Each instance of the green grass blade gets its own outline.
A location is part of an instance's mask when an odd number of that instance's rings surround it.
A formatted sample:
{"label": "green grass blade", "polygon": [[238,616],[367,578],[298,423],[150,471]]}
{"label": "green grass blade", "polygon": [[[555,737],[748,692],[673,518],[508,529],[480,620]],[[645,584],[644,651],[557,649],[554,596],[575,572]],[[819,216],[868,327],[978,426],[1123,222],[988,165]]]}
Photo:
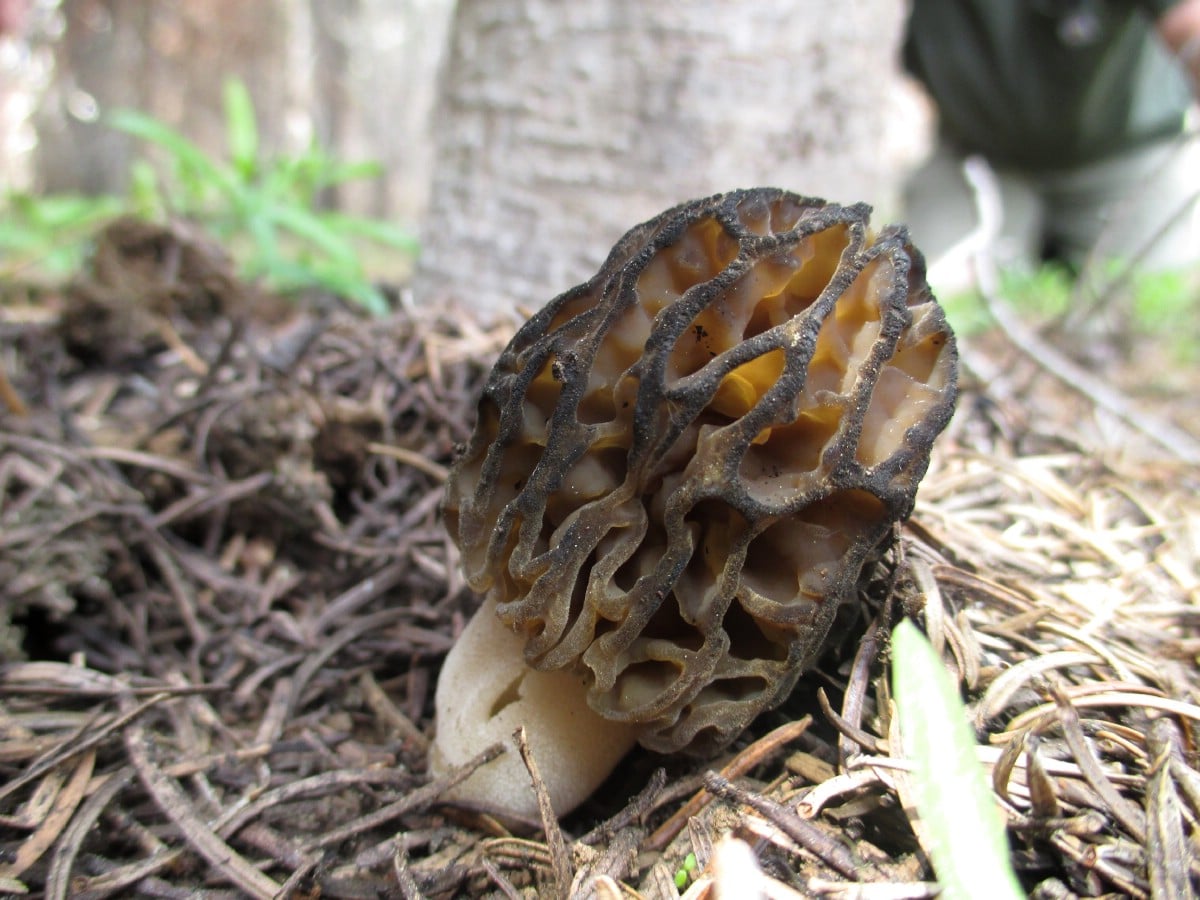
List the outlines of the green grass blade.
{"label": "green grass blade", "polygon": [[265,276],[273,289],[285,294],[309,288],[319,288],[354,303],[372,315],[381,316],[387,313],[389,308],[385,298],[380,290],[360,276],[348,274],[335,265],[309,264],[305,265],[281,259]]}
{"label": "green grass blade", "polygon": [[113,217],[121,211],[122,205],[117,198],[104,195],[95,197],[70,194],[39,196],[27,194],[12,194],[7,199],[7,204],[17,216],[22,228],[35,230],[88,229],[102,220]]}
{"label": "green grass blade", "polygon": [[333,227],[323,220],[323,216],[299,206],[285,206],[281,205],[266,211],[272,222],[280,228],[305,241],[331,258],[344,268],[357,272],[358,266],[357,255],[352,244],[348,241]]}
{"label": "green grass blade", "polygon": [[254,106],[248,90],[240,79],[230,78],[223,84],[223,96],[229,154],[231,162],[243,180],[253,179],[257,173],[259,162],[259,138]]}
{"label": "green grass blade", "polygon": [[1019,900],[1024,897],[1010,863],[1009,849],[1000,813],[976,755],[976,744],[968,726],[968,715],[954,686],[930,644],[911,622],[903,619],[893,632],[893,688],[905,750],[912,763],[917,807],[929,844],[926,848],[943,889],[940,896],[946,900],[969,900],[983,896],[997,900]]}
{"label": "green grass blade", "polygon": [[353,181],[369,180],[381,177],[384,173],[384,167],[378,161],[342,162],[330,159],[326,163],[321,173],[323,186],[331,186]]}
{"label": "green grass blade", "polygon": [[13,191],[0,200],[0,275],[11,278],[16,272],[28,269],[39,274],[52,277],[70,274],[78,267],[84,257],[94,232],[102,223],[125,212],[125,205],[117,198],[105,195],[93,197],[67,194],[39,196]]}
{"label": "green grass blade", "polygon": [[373,285],[365,281],[344,279],[335,275],[330,277],[320,277],[319,282],[330,291],[351,301],[373,316],[380,317],[386,315],[389,310],[388,304],[382,293]]}
{"label": "green grass blade", "polygon": [[391,223],[332,212],[323,215],[324,220],[332,227],[337,229],[340,233],[370,241],[416,255],[420,245],[418,239],[410,232]]}
{"label": "green grass blade", "polygon": [[240,193],[235,180],[227,169],[214,161],[197,145],[169,126],[149,116],[134,110],[120,109],[112,112],[106,120],[111,127],[135,137],[157,145],[167,152],[178,167],[186,167],[192,171],[195,177],[211,182],[229,197],[237,197]]}

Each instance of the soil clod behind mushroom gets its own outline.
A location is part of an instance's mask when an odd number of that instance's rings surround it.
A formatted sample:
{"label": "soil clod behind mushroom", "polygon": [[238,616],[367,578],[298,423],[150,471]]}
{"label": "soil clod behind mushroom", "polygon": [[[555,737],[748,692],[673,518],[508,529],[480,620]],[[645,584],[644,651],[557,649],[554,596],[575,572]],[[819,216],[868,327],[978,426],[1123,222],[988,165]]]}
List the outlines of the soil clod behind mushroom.
{"label": "soil clod behind mushroom", "polygon": [[[899,226],[872,232],[866,205],[840,206],[774,189],[753,189],[685,203],[633,229],[618,243],[595,278],[555,298],[522,327],[498,360],[485,387],[473,436],[451,472],[443,510],[470,585],[488,599],[448,658],[438,688],[435,769],[460,763],[522,722],[559,814],[585,799],[635,740],[654,751],[711,754],[729,744],[759,713],[780,703],[821,653],[840,607],[853,602],[864,564],[884,550],[894,523],[908,516],[934,440],[950,419],[957,391],[953,334],[925,281],[923,260]],[[536,808],[517,755],[507,754],[466,781],[458,797],[526,817]]]}

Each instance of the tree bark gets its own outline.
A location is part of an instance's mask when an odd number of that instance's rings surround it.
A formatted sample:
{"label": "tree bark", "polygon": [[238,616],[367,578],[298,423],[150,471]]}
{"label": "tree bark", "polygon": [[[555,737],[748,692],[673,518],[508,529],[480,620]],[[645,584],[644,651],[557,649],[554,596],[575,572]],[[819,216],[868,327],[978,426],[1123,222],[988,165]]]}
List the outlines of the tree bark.
{"label": "tree bark", "polygon": [[414,290],[419,304],[458,300],[490,315],[503,315],[519,305],[533,308],[593,273],[612,244],[630,226],[684,200],[734,188],[768,184],[841,202],[867,200],[890,212],[904,159],[886,148],[900,80],[897,58],[904,13],[902,0],[876,0],[832,5],[815,0],[772,0],[751,4],[690,0],[669,4],[619,0],[459,0],[435,123],[436,164],[432,196]]}

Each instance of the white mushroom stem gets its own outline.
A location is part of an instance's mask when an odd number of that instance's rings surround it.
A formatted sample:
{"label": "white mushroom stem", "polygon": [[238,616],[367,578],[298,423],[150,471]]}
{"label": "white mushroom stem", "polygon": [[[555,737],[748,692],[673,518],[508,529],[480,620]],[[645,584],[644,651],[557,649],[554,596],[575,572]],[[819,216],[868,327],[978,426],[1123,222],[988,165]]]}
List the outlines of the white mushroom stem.
{"label": "white mushroom stem", "polygon": [[474,773],[446,796],[504,815],[536,820],[539,812],[529,773],[512,743],[512,734],[524,724],[528,743],[557,815],[564,815],[589,797],[636,742],[634,727],[602,718],[587,705],[584,681],[573,671],[537,671],[527,665],[523,656],[523,639],[502,624],[495,614],[496,603],[489,598],[473,618],[447,655],[437,686],[435,698],[437,733],[431,753],[431,769],[435,775],[444,774],[499,740],[509,742],[510,750]]}

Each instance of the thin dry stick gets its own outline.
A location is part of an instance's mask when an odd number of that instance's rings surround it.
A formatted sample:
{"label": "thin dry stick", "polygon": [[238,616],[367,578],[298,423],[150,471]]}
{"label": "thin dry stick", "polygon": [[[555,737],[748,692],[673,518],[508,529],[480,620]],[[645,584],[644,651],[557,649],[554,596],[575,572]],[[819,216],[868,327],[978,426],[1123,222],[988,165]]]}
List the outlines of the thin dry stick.
{"label": "thin dry stick", "polygon": [[55,844],[72,817],[91,779],[96,757],[95,750],[89,750],[78,762],[69,779],[57,793],[49,809],[45,811],[36,829],[22,841],[10,858],[0,865],[0,878],[8,879],[19,877]]}
{"label": "thin dry stick", "polygon": [[301,700],[309,682],[326,663],[332,657],[346,645],[366,634],[379,631],[409,613],[402,606],[382,610],[352,621],[322,641],[320,645],[297,669],[295,673],[288,705],[288,718],[292,717],[300,707]]}
{"label": "thin dry stick", "polygon": [[94,900],[111,896],[135,884],[176,863],[184,854],[183,846],[159,852],[150,857],[126,864],[96,876],[89,877],[79,876],[71,886],[70,896],[72,900]]}
{"label": "thin dry stick", "polygon": [[577,844],[588,845],[610,841],[622,831],[638,827],[632,823],[641,821],[653,809],[655,801],[662,792],[667,782],[667,775],[665,769],[659,768],[653,772],[645,785],[626,805],[622,810],[578,839]]}
{"label": "thin dry stick", "polygon": [[933,882],[884,883],[860,885],[811,877],[806,883],[806,887],[811,894],[794,894],[798,898],[809,896],[814,897],[827,897],[833,900],[931,900],[943,895],[942,885]]}
{"label": "thin dry stick", "polygon": [[983,158],[972,156],[965,161],[963,168],[965,177],[973,189],[980,222],[978,230],[989,238],[979,242],[974,258],[980,291],[985,307],[1014,347],[1069,388],[1076,391],[1189,464],[1200,464],[1200,444],[1190,435],[1168,422],[1143,413],[1120,391],[1063,355],[1020,321],[1000,298],[999,279],[995,261],[988,249],[1001,228],[1002,206],[994,175]]}
{"label": "thin dry stick", "polygon": [[[802,719],[787,723],[765,735],[737,754],[723,767],[720,773],[725,779],[733,779],[741,776],[769,758],[781,747],[800,737],[812,723],[812,715],[806,715]],[[696,793],[649,837],[646,843],[647,849],[662,850],[673,840],[691,818],[699,813],[713,799],[706,789]]]}
{"label": "thin dry stick", "polygon": [[217,683],[174,687],[160,685],[122,688],[116,687],[61,687],[37,685],[19,686],[0,683],[0,694],[19,694],[23,696],[43,696],[77,700],[81,698],[112,698],[123,692],[135,697],[154,696],[164,694],[177,697],[228,691],[230,685]]}
{"label": "thin dry stick", "polygon": [[373,600],[391,590],[402,581],[407,573],[407,565],[401,562],[389,565],[363,579],[333,599],[325,609],[317,616],[312,628],[314,634],[324,634],[334,623],[352,619],[355,613]]}
{"label": "thin dry stick", "polygon": [[836,838],[807,820],[801,818],[789,808],[762,796],[742,789],[713,772],[705,774],[705,784],[709,791],[716,795],[751,808],[762,815],[800,845],[811,852],[841,874],[853,880],[873,880],[876,874],[874,866],[861,859],[850,849]]}
{"label": "thin dry stick", "polygon": [[218,824],[218,833],[227,839],[252,819],[273,807],[294,801],[300,798],[322,796],[348,786],[402,785],[411,778],[401,771],[389,769],[369,769],[365,770],[348,770],[327,772],[282,784],[263,792],[244,805],[239,807]]}
{"label": "thin dry stick", "polygon": [[[866,632],[859,641],[847,686],[844,694],[841,715],[835,713],[823,688],[818,691],[818,698],[824,712],[839,730],[838,750],[840,763],[845,768],[847,760],[861,748],[873,753],[878,752],[879,743],[861,727],[863,711],[870,679],[870,670],[878,657],[879,645],[880,619],[890,620],[892,591],[889,591],[888,601],[883,612],[871,622]],[[897,541],[897,549],[903,545]]]}
{"label": "thin dry stick", "polygon": [[210,473],[202,472],[187,464],[161,456],[127,448],[113,446],[81,447],[78,453],[85,459],[113,462],[160,472],[187,483],[210,484],[214,481]]}
{"label": "thin dry stick", "polygon": [[588,863],[576,873],[575,880],[576,889],[572,891],[571,900],[583,900],[579,896],[579,885],[595,885],[598,880],[607,879],[617,882],[626,878],[637,856],[639,845],[646,829],[634,826],[625,828],[614,834],[600,856]]}
{"label": "thin dry stick", "polygon": [[194,592],[185,581],[172,556],[167,549],[160,533],[153,529],[149,529],[146,546],[179,611],[181,619],[196,645],[202,645],[207,642],[209,635],[209,628],[201,619],[195,605]]}
{"label": "thin dry stick", "polygon": [[126,767],[108,777],[81,806],[55,848],[50,864],[45,890],[47,900],[66,900],[71,887],[71,870],[80,848],[101,814],[118,793],[132,781],[134,774],[132,767]]}
{"label": "thin dry stick", "polygon": [[979,731],[991,720],[999,717],[1008,707],[1012,699],[1034,679],[1042,676],[1049,671],[1077,666],[1100,666],[1104,662],[1093,654],[1070,650],[1049,651],[1037,656],[1032,656],[1013,665],[995,678],[977,704],[973,721],[974,727]]}
{"label": "thin dry stick", "polygon": [[258,494],[277,477],[271,472],[258,472],[244,479],[213,486],[205,486],[203,490],[188,494],[156,513],[147,523],[147,527],[154,530],[163,528],[175,522],[199,518],[217,507],[228,507],[237,501]]}
{"label": "thin dry stick", "polygon": [[481,859],[481,865],[488,876],[504,896],[510,900],[523,900],[522,895],[516,888],[502,873],[499,869],[485,854]]}
{"label": "thin dry stick", "polygon": [[1170,775],[1169,760],[1176,751],[1179,739],[1178,729],[1172,721],[1164,718],[1153,722],[1148,736],[1149,748],[1154,760],[1145,798],[1148,825],[1147,866],[1152,895],[1157,900],[1188,897],[1191,889],[1189,875],[1189,848],[1183,825],[1179,800]]}
{"label": "thin dry stick", "polygon": [[[1161,696],[1155,688],[1146,687],[1140,692],[1129,690],[1112,692],[1107,684],[1088,686],[1074,686],[1063,688],[1062,692],[1076,708],[1097,708],[1129,706],[1157,710],[1200,722],[1200,706]],[[1044,703],[1021,712],[1006,723],[1004,731],[993,734],[993,742],[1007,741],[1033,723],[1039,732],[1056,721],[1057,712],[1054,703]]]}
{"label": "thin dry stick", "polygon": [[29,410],[20,395],[11,383],[3,366],[0,364],[0,401],[8,410],[12,414],[22,418],[28,416]]}
{"label": "thin dry stick", "polygon": [[523,724],[513,735],[521,757],[531,778],[545,834],[558,896],[563,900],[568,900],[573,876],[570,856],[567,850],[565,840],[550,801],[549,794],[528,744],[525,728]]}
{"label": "thin dry stick", "polygon": [[878,738],[861,728],[851,723],[846,717],[834,710],[824,688],[818,688],[817,700],[823,714],[839,733],[839,756],[843,769],[854,754],[852,747],[856,746],[861,750],[874,754],[880,752],[881,743]]}
{"label": "thin dry stick", "polygon": [[[157,768],[149,758],[145,733],[140,723],[134,720],[125,728],[125,746],[130,759],[136,769],[143,785],[162,811],[179,829],[187,843],[219,872],[251,896],[268,900],[278,894],[281,886],[271,878],[258,870],[213,832],[198,813],[181,787]],[[134,708],[132,698],[121,697],[121,707],[126,713]]]}
{"label": "thin dry stick", "polygon": [[1107,855],[1097,852],[1093,841],[1082,839],[1063,830],[1052,833],[1050,843],[1083,871],[1093,872],[1111,882],[1125,896],[1138,900],[1147,900],[1150,896],[1147,883],[1138,878]]}
{"label": "thin dry stick", "polygon": [[1030,734],[1027,742],[1026,761],[1026,782],[1030,800],[1031,813],[1037,818],[1045,820],[1059,818],[1062,812],[1058,797],[1058,790],[1055,782],[1049,775],[1043,756],[1039,751],[1039,737]]}
{"label": "thin dry stick", "polygon": [[358,685],[363,694],[365,704],[372,710],[381,723],[399,734],[405,741],[410,742],[416,751],[423,754],[429,751],[429,739],[417,727],[408,716],[403,713],[380,686],[370,672],[365,672],[359,677]]}
{"label": "thin dry stick", "polygon": [[280,889],[278,896],[279,900],[283,900],[296,896],[302,883],[321,862],[322,858],[318,855],[312,855],[303,861],[300,865],[296,867]]}
{"label": "thin dry stick", "polygon": [[32,765],[19,776],[0,788],[0,799],[6,797],[62,762],[90,749],[105,741],[113,732],[121,729],[151,708],[169,698],[170,694],[162,693],[149,698],[141,704],[122,713],[110,721],[93,728],[90,723],[86,729],[86,737],[80,738],[79,742],[69,746],[70,739],[65,740],[54,753]]}
{"label": "thin dry stick", "polygon": [[462,766],[454,769],[450,775],[435,780],[398,800],[359,818],[344,826],[321,835],[317,838],[306,842],[299,847],[300,852],[307,854],[314,850],[336,844],[411,812],[425,807],[435,802],[447,791],[470,776],[475,770],[501,755],[505,750],[503,743],[496,743],[487,748]]}
{"label": "thin dry stick", "polygon": [[402,844],[397,843],[393,857],[393,869],[401,895],[407,900],[424,900],[424,896],[419,887],[416,880],[408,866],[407,852]]}
{"label": "thin dry stick", "polygon": [[579,893],[572,895],[572,900],[622,900],[628,896],[616,880],[607,875],[600,875],[583,885]]}
{"label": "thin dry stick", "polygon": [[1193,818],[1200,818],[1200,773],[1190,767],[1184,757],[1178,753],[1172,753],[1168,761],[1171,774],[1175,780],[1183,801],[1187,804]]}
{"label": "thin dry stick", "polygon": [[440,483],[444,483],[448,477],[449,471],[446,467],[431,460],[422,454],[403,447],[372,442],[367,444],[367,450],[372,453],[391,457],[428,475]]}
{"label": "thin dry stick", "polygon": [[1146,824],[1143,812],[1120,794],[1106,775],[1087,744],[1076,709],[1064,693],[1056,688],[1052,691],[1059,713],[1059,722],[1066,740],[1085,779],[1107,805],[1109,811],[1140,844],[1145,844]]}

